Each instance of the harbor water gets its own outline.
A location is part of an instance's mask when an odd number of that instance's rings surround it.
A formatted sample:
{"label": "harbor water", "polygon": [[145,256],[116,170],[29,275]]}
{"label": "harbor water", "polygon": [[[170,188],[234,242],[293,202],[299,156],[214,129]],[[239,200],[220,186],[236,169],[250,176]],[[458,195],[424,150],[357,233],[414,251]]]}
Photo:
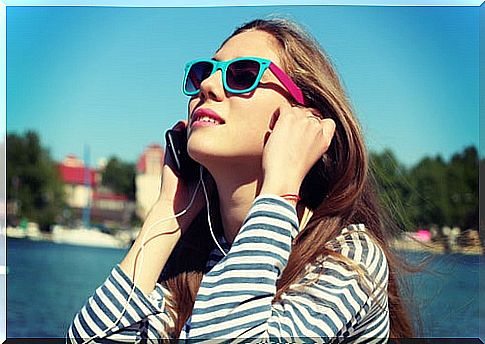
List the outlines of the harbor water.
{"label": "harbor water", "polygon": [[[126,249],[114,249],[86,247],[57,244],[51,242],[8,239],[7,244],[7,338],[52,337],[64,337],[70,323],[76,313],[98,286],[102,284],[116,263],[120,262],[126,253]],[[485,271],[479,255],[448,254],[435,256],[424,272],[417,273],[408,277],[414,290],[415,302],[424,326],[423,335],[427,337],[458,337],[479,338],[479,333],[484,333],[485,315],[485,301],[479,297],[480,285],[480,277]],[[418,261],[423,257],[424,253],[408,252],[406,254],[411,261]]]}

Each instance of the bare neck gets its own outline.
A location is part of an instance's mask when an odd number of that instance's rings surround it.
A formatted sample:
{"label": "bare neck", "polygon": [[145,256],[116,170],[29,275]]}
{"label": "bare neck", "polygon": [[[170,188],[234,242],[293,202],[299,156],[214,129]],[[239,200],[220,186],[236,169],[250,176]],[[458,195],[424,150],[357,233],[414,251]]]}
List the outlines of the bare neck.
{"label": "bare neck", "polygon": [[[224,235],[227,242],[232,245],[234,239],[238,233],[245,219],[254,200],[260,193],[262,185],[263,179],[262,175],[248,173],[244,174],[240,169],[233,173],[227,173],[227,167],[224,174],[211,173],[216,181],[219,198],[219,207]],[[298,219],[301,220],[303,209],[298,205],[297,210]]]}
{"label": "bare neck", "polygon": [[221,169],[212,169],[211,173],[217,186],[219,201],[219,208],[224,236],[227,242],[231,244],[239,231],[255,197],[258,195],[261,188],[262,178],[256,174],[245,173],[241,166],[226,166]]}

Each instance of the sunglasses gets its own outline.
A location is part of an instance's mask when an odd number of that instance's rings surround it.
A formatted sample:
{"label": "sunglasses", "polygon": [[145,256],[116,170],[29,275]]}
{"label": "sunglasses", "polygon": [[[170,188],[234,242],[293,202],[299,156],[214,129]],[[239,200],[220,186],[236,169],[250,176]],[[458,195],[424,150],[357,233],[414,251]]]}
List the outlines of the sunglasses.
{"label": "sunglasses", "polygon": [[241,57],[225,61],[218,61],[210,59],[197,59],[187,63],[185,67],[185,72],[183,84],[183,91],[185,95],[192,96],[198,94],[200,90],[200,86],[203,81],[220,69],[222,72],[222,77],[224,89],[233,94],[240,94],[250,92],[257,88],[262,77],[265,71],[269,68],[275,76],[286,88],[295,100],[301,105],[305,105],[303,95],[300,89],[285,72],[268,59],[253,57]]}

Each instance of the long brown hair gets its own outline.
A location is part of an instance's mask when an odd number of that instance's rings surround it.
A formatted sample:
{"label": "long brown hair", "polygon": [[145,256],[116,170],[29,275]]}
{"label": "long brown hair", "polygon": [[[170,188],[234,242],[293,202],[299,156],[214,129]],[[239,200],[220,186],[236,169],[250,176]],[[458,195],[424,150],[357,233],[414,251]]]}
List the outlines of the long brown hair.
{"label": "long brown hair", "polygon": [[[302,90],[308,107],[318,108],[323,117],[334,119],[336,126],[335,135],[327,152],[304,179],[300,191],[304,205],[313,211],[313,215],[307,225],[294,240],[288,263],[277,283],[277,291],[273,301],[277,301],[290,285],[298,281],[307,264],[314,263],[319,256],[331,255],[347,262],[345,257],[325,247],[326,243],[337,236],[343,228],[351,224],[364,223],[369,234],[382,248],[388,260],[389,272],[388,288],[391,338],[409,338],[417,335],[402,295],[405,280],[399,280],[398,272],[419,271],[404,262],[390,246],[390,242],[400,231],[383,210],[376,192],[376,185],[369,167],[367,152],[361,130],[335,69],[318,43],[295,23],[286,19],[273,18],[254,20],[238,28],[222,43],[221,47],[233,36],[249,30],[260,30],[271,34],[278,43],[278,50],[282,63],[282,67]],[[214,245],[211,241],[204,209],[198,216],[181,239],[171,256],[161,279],[172,293],[172,300],[170,309],[175,320],[175,326],[170,332],[177,337],[191,313],[202,278],[208,256]],[[211,203],[211,215],[216,221],[216,233],[221,234],[222,230],[218,208],[218,195],[214,193]]]}

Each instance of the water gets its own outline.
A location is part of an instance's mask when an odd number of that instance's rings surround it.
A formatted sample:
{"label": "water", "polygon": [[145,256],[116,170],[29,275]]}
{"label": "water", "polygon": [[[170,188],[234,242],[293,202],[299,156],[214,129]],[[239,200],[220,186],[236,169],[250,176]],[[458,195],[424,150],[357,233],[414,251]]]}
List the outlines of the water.
{"label": "water", "polygon": [[[478,338],[485,333],[485,303],[482,297],[480,301],[480,277],[485,271],[482,257],[477,255],[449,254],[445,255],[436,255],[423,272],[413,275],[410,280],[414,295],[416,305],[423,323],[423,336],[430,337],[463,337]],[[408,258],[412,261],[416,262],[424,257],[424,253],[407,253]]]}
{"label": "water", "polygon": [[109,249],[62,245],[49,242],[39,242],[24,240],[7,239],[7,263],[9,271],[7,277],[7,338],[32,337],[63,337],[74,316],[97,287],[104,282],[114,265],[121,261],[126,251],[119,249]]}
{"label": "water", "polygon": [[[82,247],[43,242],[9,239],[7,249],[7,262],[9,269],[7,277],[7,338],[32,337],[63,337],[73,317],[98,286],[103,283],[114,265],[120,262],[126,253],[125,249],[109,249]],[[440,275],[425,273],[416,274],[410,279],[415,290],[415,295],[425,327],[425,335],[429,337],[479,337],[480,323],[484,323],[484,302],[479,302],[479,273],[485,272],[479,256],[453,255],[439,256],[428,266],[428,270],[441,272]],[[424,255],[416,253],[407,253],[412,261],[418,260]],[[483,327],[480,332],[485,332]]]}

